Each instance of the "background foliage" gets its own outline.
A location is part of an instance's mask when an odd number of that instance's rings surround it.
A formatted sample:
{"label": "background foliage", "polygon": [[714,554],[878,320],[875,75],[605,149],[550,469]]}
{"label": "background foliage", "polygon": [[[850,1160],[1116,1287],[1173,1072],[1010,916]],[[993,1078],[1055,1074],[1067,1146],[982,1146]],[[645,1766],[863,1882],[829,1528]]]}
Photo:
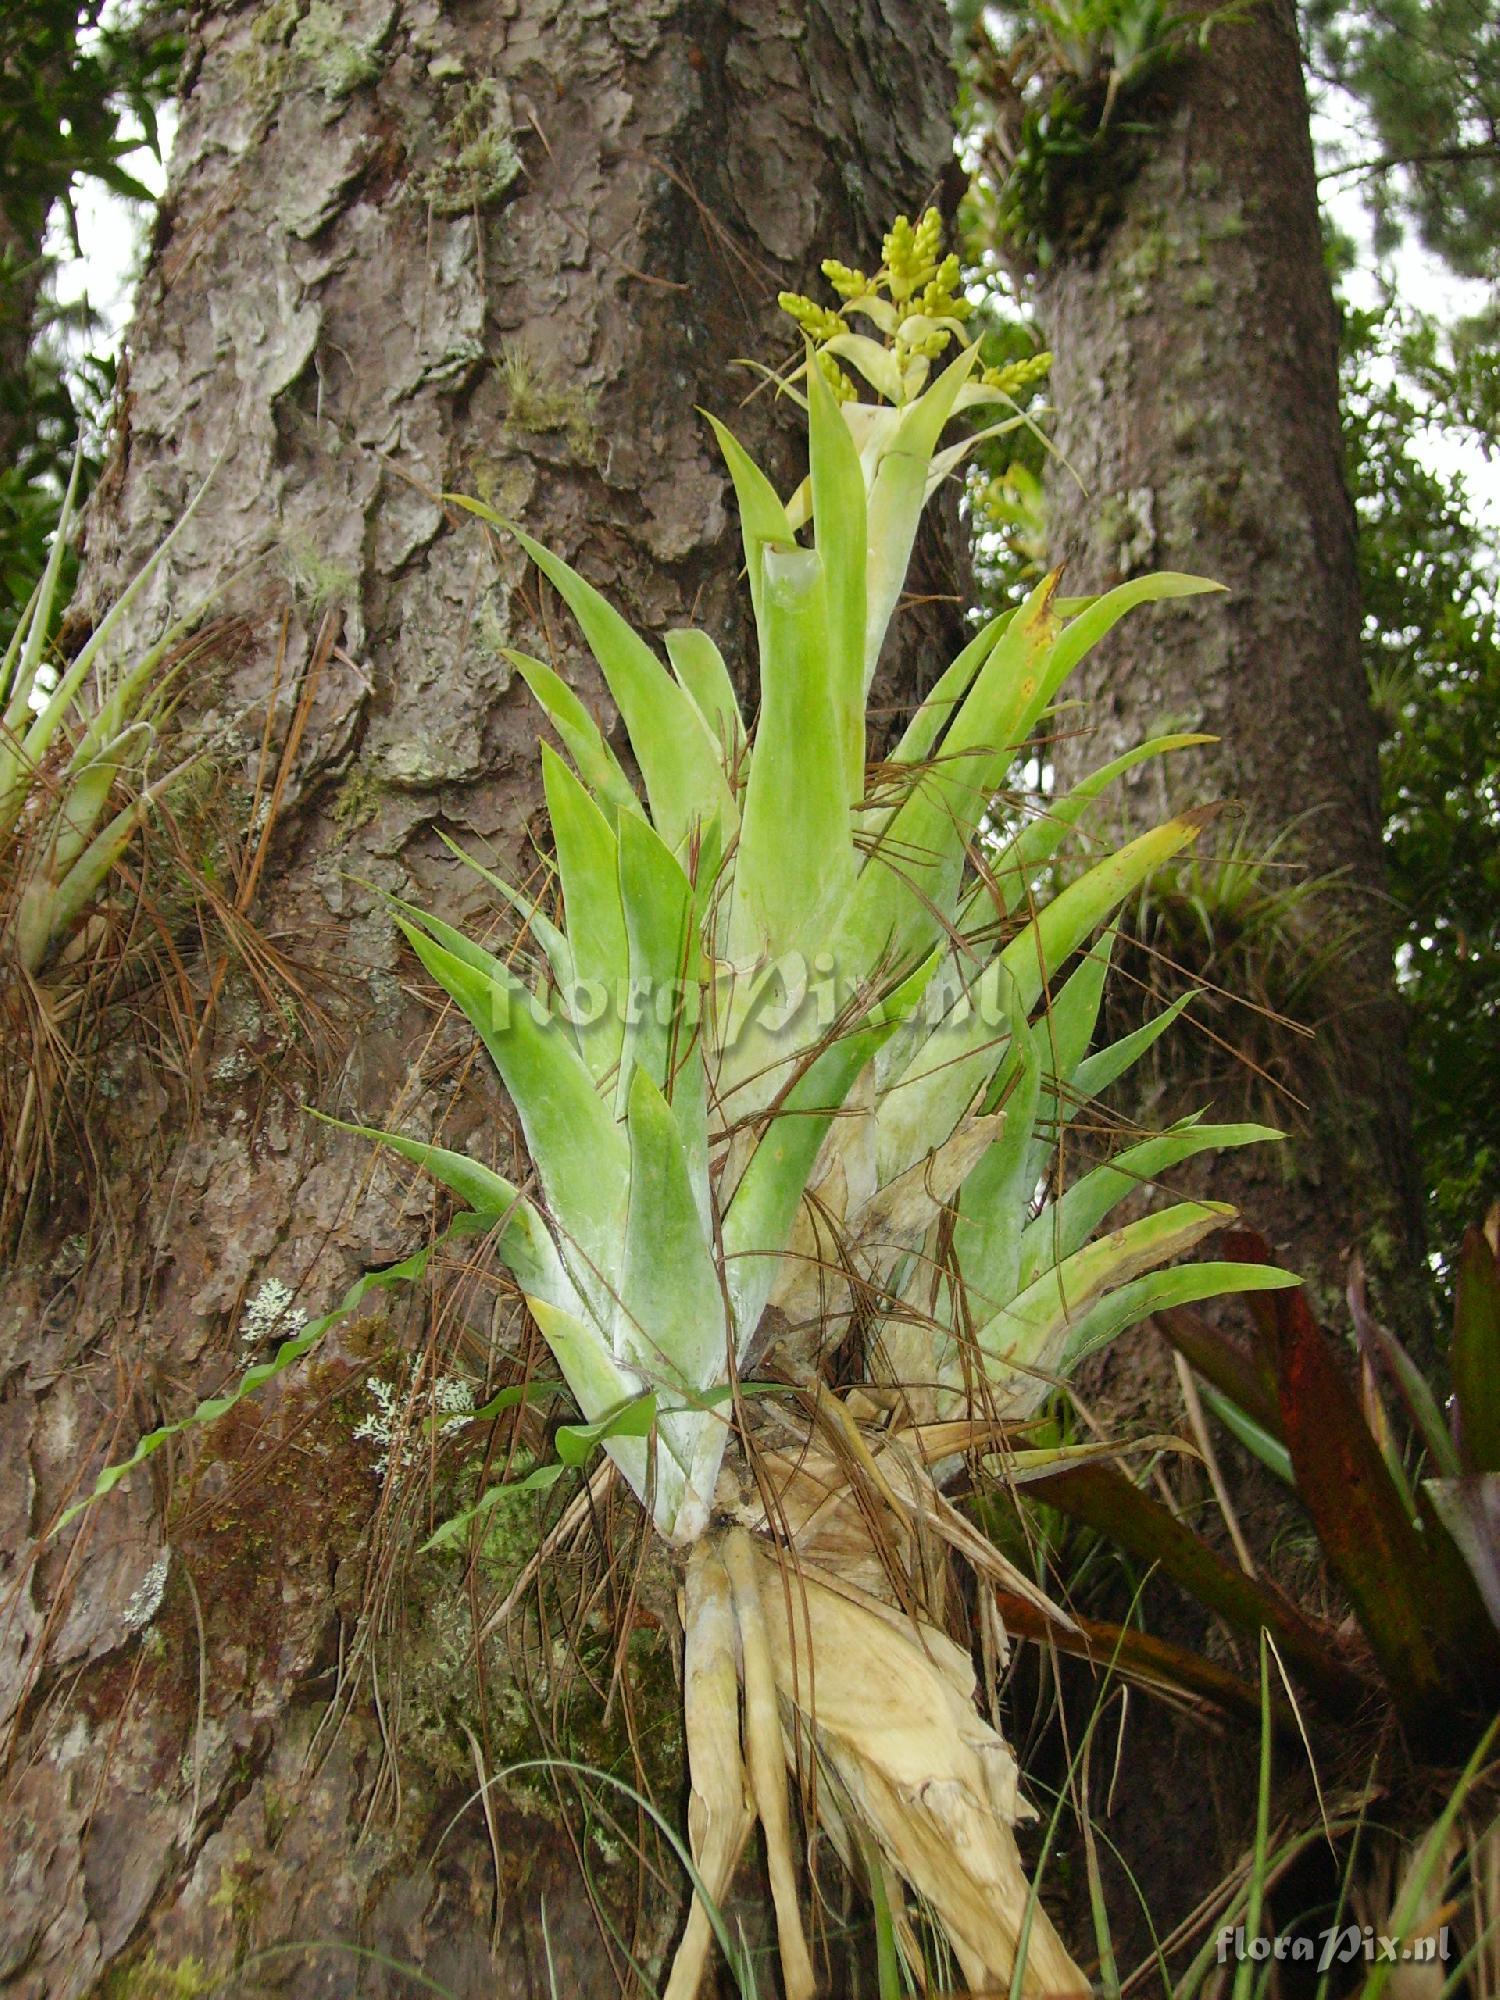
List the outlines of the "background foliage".
{"label": "background foliage", "polygon": [[1433,322],[1390,301],[1370,310],[1345,309],[1342,371],[1349,477],[1358,514],[1365,652],[1371,688],[1383,726],[1382,771],[1391,890],[1400,913],[1398,976],[1411,1010],[1416,1136],[1429,1195],[1431,1244],[1440,1252],[1451,1249],[1500,1188],[1500,1143],[1493,1112],[1500,1099],[1500,633],[1495,608],[1500,556],[1461,486],[1439,476],[1420,455],[1423,433],[1455,429],[1436,359],[1439,336]]}
{"label": "background foliage", "polygon": [[27,0],[0,11],[0,643],[9,635],[17,612],[42,569],[74,451],[84,441],[86,486],[96,471],[115,380],[116,360],[87,305],[61,307],[49,291],[48,225],[59,217],[78,251],[76,199],[81,181],[93,179],[131,202],[146,204],[152,195],[126,164],[144,146],[160,157],[158,116],[174,85],[183,45],[175,9],[157,0]]}

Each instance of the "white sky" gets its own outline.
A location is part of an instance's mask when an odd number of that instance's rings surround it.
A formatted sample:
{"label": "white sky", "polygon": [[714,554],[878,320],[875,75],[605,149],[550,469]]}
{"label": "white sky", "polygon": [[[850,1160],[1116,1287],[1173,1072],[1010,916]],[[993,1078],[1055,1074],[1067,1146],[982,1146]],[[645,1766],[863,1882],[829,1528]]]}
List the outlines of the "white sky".
{"label": "white sky", "polygon": [[[59,219],[50,233],[49,247],[58,259],[56,286],[59,299],[69,303],[87,294],[109,341],[117,345],[128,322],[143,244],[143,225],[130,206],[95,182],[83,182],[75,195],[83,257],[74,258]],[[1441,476],[1465,483],[1475,520],[1500,543],[1500,453],[1488,461],[1474,445],[1433,431],[1415,439],[1417,454]],[[1399,296],[1454,318],[1476,312],[1486,303],[1486,287],[1458,280],[1410,236],[1391,266]],[[1354,181],[1324,180],[1321,191],[1333,220],[1361,247],[1361,262],[1348,281],[1349,294],[1358,306],[1376,302],[1376,270],[1368,216]],[[1351,157],[1349,147],[1358,144],[1357,108],[1324,92],[1314,114],[1314,139],[1324,164]],[[130,171],[157,194],[163,189],[165,173],[144,144],[126,163]],[[169,105],[161,116],[164,148],[169,151],[176,113]]]}
{"label": "white sky", "polygon": [[[1394,279],[1398,297],[1449,321],[1478,314],[1490,301],[1486,285],[1457,278],[1409,233],[1386,270]],[[1434,431],[1416,439],[1417,455],[1441,476],[1464,482],[1475,518],[1500,546],[1500,453],[1489,459],[1473,444]],[[1345,282],[1352,304],[1365,309],[1378,303],[1377,261],[1373,249],[1371,221],[1354,176],[1324,179],[1319,189],[1327,214],[1358,245],[1358,263]],[[1313,136],[1322,169],[1369,157],[1369,140],[1362,127],[1360,107],[1344,94],[1325,90],[1318,93],[1313,116]]]}

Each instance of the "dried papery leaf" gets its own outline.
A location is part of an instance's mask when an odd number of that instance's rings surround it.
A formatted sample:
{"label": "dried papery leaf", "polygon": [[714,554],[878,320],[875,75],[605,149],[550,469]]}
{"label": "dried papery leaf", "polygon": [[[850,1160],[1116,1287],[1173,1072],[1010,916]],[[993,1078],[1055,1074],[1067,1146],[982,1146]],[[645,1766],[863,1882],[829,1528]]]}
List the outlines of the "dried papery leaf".
{"label": "dried papery leaf", "polygon": [[801,1919],[787,1799],[787,1771],[776,1695],[778,1676],[772,1650],[772,1631],[766,1621],[755,1553],[748,1534],[731,1529],[723,1545],[740,1637],[744,1692],[744,1735],[752,1794],[762,1826],[777,1926],[785,2000],[811,2000],[816,1984]]}
{"label": "dried papery leaf", "polygon": [[684,1718],[690,1777],[689,1837],[702,1888],[695,1896],[662,2000],[695,2000],[712,1940],[712,1924],[703,1896],[718,1906],[726,1895],[755,1816],[741,1753],[735,1619],[728,1576],[715,1546],[705,1538],[693,1546],[684,1586]]}
{"label": "dried papery leaf", "polygon": [[940,1631],[852,1599],[821,1573],[804,1567],[788,1585],[770,1549],[745,1539],[742,1560],[756,1565],[762,1610],[780,1696],[795,1711],[823,1761],[837,1776],[851,1812],[874,1839],[887,1862],[929,1905],[946,1931],[968,1981],[977,1988],[1006,1988],[1015,1976],[1019,1940],[1030,1910],[1027,1956],[1018,1984],[1022,1994],[1083,1994],[1089,1988],[1039,1904],[1034,1907],[1012,1829],[1021,1812],[1015,1763],[1005,1743],[976,1712],[972,1664]]}

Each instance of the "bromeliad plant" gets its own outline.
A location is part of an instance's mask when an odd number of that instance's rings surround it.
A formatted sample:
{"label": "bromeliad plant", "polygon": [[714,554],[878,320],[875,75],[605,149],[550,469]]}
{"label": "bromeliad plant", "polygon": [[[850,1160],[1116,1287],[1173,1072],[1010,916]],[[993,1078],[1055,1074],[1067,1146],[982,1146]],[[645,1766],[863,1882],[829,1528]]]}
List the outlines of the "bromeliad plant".
{"label": "bromeliad plant", "polygon": [[[684,1592],[693,1846],[708,1895],[721,1896],[755,1816],[765,1829],[788,1994],[814,1990],[793,1884],[782,1748],[817,1757],[819,1815],[847,1859],[927,1898],[974,1986],[1010,1981],[1020,1954],[1028,1990],[1072,1990],[1084,1984],[1024,1881],[1010,1828],[1020,1811],[1010,1753],[974,1710],[972,1668],[905,1577],[906,1617],[861,1513],[859,1488],[873,1490],[902,1535],[956,1541],[983,1565],[928,1469],[1035,1407],[1078,1358],[1161,1305],[1290,1281],[1258,1266],[1171,1262],[1225,1222],[1222,1205],[1181,1201],[1099,1234],[1115,1206],[1194,1153],[1269,1137],[1260,1127],[1188,1124],[1139,1144],[1037,1205],[1059,1128],[1169,1024],[1089,1055],[1109,955],[1100,928],[1154,867],[1192,842],[1199,822],[1179,817],[1099,860],[1041,911],[1029,905],[1040,872],[1095,797],[1127,768],[1201,738],[1165,737],[1115,761],[1038,819],[997,837],[986,819],[1011,763],[1079,660],[1133,605],[1212,589],[1185,575],[1145,577],[1094,601],[1058,602],[1055,575],[963,649],[878,772],[866,771],[866,703],[925,502],[974,441],[940,444],[952,419],[973,413],[1011,425],[1010,381],[981,373],[933,215],[894,227],[875,280],[830,264],[840,310],[784,300],[810,341],[808,361],[785,388],[807,412],[810,476],[785,503],[726,428],[714,425],[737,494],[760,654],[760,712],[752,733],[714,640],[697,630],[667,636],[668,667],[575,570],[482,506],[463,503],[525,548],[571,609],[617,704],[643,781],[638,790],[575,693],[540,659],[511,655],[568,753],[541,748],[560,904],[494,885],[523,914],[534,962],[500,960],[427,911],[398,904],[397,920],[425,968],[474,1024],[517,1110],[541,1191],[537,1202],[474,1160],[390,1134],[373,1135],[425,1166],[486,1219],[586,1420],[614,1431],[604,1446],[665,1540],[690,1551]],[[870,1360],[864,1398],[822,1399],[824,1445],[748,1417],[735,1388],[756,1370],[810,1386],[853,1329]],[[669,1992],[695,1992],[709,1931],[696,1910]],[[855,1419],[882,1404],[900,1417],[870,1441]]]}
{"label": "bromeliad plant", "polygon": [[[561,741],[540,753],[555,846],[555,883],[537,900],[489,877],[524,920],[523,947],[501,960],[431,913],[398,903],[396,919],[428,972],[474,1025],[518,1113],[539,1190],[536,1200],[474,1159],[392,1133],[371,1134],[440,1178],[466,1205],[462,1234],[492,1233],[586,1421],[666,1542],[684,1552],[685,1702],[698,1898],[667,1991],[676,2000],[696,1993],[719,1901],[756,1819],[763,1825],[788,2000],[815,1990],[796,1892],[785,1761],[847,1865],[865,1875],[914,1965],[919,1957],[902,1885],[924,1899],[972,1986],[1080,1992],[1085,1985],[1023,1875],[1012,1827],[1024,1812],[1011,1752],[975,1708],[972,1661],[945,1632],[943,1549],[1062,1620],[942,1495],[943,1469],[997,1448],[999,1422],[1032,1413],[1079,1357],[1160,1306],[1292,1281],[1255,1264],[1175,1263],[1230,1216],[1214,1202],[1173,1202],[1106,1230],[1115,1209],[1193,1154],[1270,1137],[1261,1127],[1190,1122],[1133,1145],[1063,1190],[1049,1173],[1062,1126],[1141,1055],[1181,1006],[1114,1046],[1090,1053],[1109,956],[1110,916],[1158,864],[1191,844],[1200,820],[1181,816],[1098,859],[1041,909],[1033,902],[1050,860],[1103,790],[1132,766],[1203,739],[1167,736],[1115,760],[1038,818],[998,831],[990,816],[1013,760],[1082,658],[1134,605],[1213,589],[1186,575],[1139,578],[1096,600],[1060,600],[1055,575],[973,636],[879,767],[866,769],[866,706],[925,503],[975,440],[942,443],[955,418],[1014,425],[1013,379],[981,370],[934,214],[893,228],[874,277],[827,265],[839,307],[784,300],[810,344],[785,393],[806,411],[810,475],[785,501],[724,426],[714,425],[738,498],[759,651],[759,715],[751,728],[712,637],[678,630],[663,660],[568,564],[475,502],[470,510],[522,544],[570,608],[617,704],[641,778],[637,786],[572,688],[540,659],[511,656]],[[235,1396],[304,1354],[328,1321],[301,1332]],[[865,1364],[833,1394],[829,1357],[855,1348]],[[749,1377],[783,1385],[782,1395],[742,1396]],[[138,1460],[181,1424],[141,1441]]]}
{"label": "bromeliad plant", "polygon": [[[194,620],[179,621],[150,646],[127,652],[120,643],[133,605],[193,508],[116,600],[72,659],[56,663],[53,646],[64,603],[65,558],[73,526],[80,461],[75,461],[46,566],[0,658],[0,1049],[0,1241],[8,1241],[33,1191],[39,1167],[52,1148],[59,1098],[66,1099],[96,1036],[100,995],[118,992],[124,957],[117,935],[131,928],[106,916],[112,886],[139,880],[127,865],[143,825],[196,761],[162,753],[166,727],[183,670],[213,637],[206,631],[187,641]],[[132,948],[137,962],[151,959],[150,936]]]}

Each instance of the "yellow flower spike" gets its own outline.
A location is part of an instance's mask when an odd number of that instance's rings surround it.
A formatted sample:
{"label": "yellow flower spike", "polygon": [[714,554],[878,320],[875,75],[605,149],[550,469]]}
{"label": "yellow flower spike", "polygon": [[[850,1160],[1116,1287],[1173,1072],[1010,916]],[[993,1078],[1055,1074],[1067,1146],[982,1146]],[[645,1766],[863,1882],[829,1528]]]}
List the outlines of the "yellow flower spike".
{"label": "yellow flower spike", "polygon": [[1044,351],[1035,355],[1002,365],[985,369],[980,378],[982,385],[1013,397],[1046,375],[1051,365],[1052,357],[1050,352]]}
{"label": "yellow flower spike", "polygon": [[843,264],[837,259],[828,258],[823,261],[821,269],[835,291],[843,298],[850,299],[864,295],[871,289],[870,282],[860,270]]}
{"label": "yellow flower spike", "polygon": [[778,294],[778,304],[809,338],[815,341],[828,340],[848,330],[838,313],[802,295],[787,291]]}

